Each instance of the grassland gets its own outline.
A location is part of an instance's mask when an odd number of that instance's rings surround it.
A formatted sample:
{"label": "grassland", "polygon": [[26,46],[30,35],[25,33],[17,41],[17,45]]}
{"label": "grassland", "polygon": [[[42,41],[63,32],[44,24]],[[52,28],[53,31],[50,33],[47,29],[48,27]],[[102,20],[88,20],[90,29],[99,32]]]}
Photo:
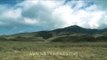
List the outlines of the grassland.
{"label": "grassland", "polygon": [[87,43],[89,42],[81,43],[49,43],[43,42],[45,43],[41,42],[28,42],[16,41],[18,42],[14,41],[0,41],[0,60],[107,60],[107,43],[105,42],[101,42]]}

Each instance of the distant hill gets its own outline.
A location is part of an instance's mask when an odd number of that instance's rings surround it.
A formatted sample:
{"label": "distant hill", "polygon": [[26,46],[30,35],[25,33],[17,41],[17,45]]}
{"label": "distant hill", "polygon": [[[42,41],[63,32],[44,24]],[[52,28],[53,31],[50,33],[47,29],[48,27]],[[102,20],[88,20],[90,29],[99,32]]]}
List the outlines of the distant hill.
{"label": "distant hill", "polygon": [[102,30],[94,29],[88,29],[84,28],[74,25],[75,26],[71,26],[63,28],[57,29],[50,31],[41,31],[37,32],[25,33],[16,34],[4,36],[0,37],[0,41],[35,41],[38,42],[36,41],[42,42],[40,41],[45,42],[43,41],[52,42],[107,42],[107,29],[100,29]]}

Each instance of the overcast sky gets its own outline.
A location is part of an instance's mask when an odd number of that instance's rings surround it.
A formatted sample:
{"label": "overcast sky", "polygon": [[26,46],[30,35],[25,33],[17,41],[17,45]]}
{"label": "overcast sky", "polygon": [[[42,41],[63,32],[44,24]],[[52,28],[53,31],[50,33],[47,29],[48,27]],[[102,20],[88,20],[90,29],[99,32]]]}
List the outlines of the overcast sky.
{"label": "overcast sky", "polygon": [[105,0],[0,0],[0,34],[9,34],[25,32],[31,32],[45,30],[50,30],[58,28],[61,28],[69,26],[76,25],[86,28],[97,29],[107,28],[107,1]]}

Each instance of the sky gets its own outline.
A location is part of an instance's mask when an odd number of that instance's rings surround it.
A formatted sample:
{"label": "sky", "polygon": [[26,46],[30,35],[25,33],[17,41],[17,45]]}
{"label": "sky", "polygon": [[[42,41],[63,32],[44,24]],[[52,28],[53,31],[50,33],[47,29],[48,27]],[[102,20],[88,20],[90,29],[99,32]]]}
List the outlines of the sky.
{"label": "sky", "polygon": [[27,32],[33,32],[47,30],[51,30],[59,28],[62,28],[70,26],[76,25],[80,26],[84,28],[96,29],[100,29],[107,28],[107,5],[106,7],[107,1],[105,0],[0,0],[0,35],[7,34],[11,34]]}

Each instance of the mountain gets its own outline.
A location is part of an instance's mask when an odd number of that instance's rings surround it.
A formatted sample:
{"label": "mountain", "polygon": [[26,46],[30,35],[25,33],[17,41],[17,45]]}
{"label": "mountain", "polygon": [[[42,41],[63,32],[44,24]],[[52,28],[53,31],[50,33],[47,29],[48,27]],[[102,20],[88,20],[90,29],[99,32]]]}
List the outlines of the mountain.
{"label": "mountain", "polygon": [[83,33],[88,34],[92,34],[97,32],[98,34],[100,31],[101,30],[93,29],[88,29],[84,28],[74,25],[75,26],[65,27],[67,28],[57,29],[53,31],[55,32],[59,32],[57,33],[62,32],[67,32],[72,33],[70,32],[75,33]]}
{"label": "mountain", "polygon": [[5,41],[37,41],[35,42],[39,41],[40,43],[40,41],[45,42],[43,41],[54,42],[103,42],[107,41],[106,38],[107,40],[107,29],[99,29],[101,30],[95,29],[88,29],[84,28],[74,25],[75,26],[71,26],[63,28],[53,30],[49,31],[41,31],[37,32],[25,33],[16,34],[4,36],[0,37],[0,40]]}

